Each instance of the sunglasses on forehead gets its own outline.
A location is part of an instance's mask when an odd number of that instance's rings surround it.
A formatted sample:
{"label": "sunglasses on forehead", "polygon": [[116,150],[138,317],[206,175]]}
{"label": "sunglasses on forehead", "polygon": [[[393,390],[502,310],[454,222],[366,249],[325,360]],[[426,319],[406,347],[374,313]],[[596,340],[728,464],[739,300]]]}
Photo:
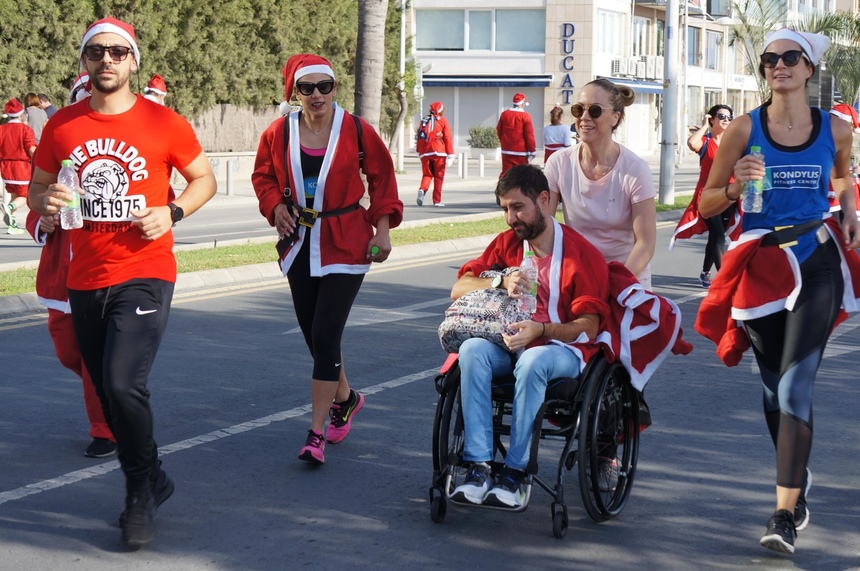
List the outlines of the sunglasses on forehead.
{"label": "sunglasses on forehead", "polygon": [[105,52],[108,52],[113,62],[116,63],[124,61],[133,50],[129,47],[123,46],[111,46],[89,45],[84,47],[83,53],[89,61],[100,61],[103,59]]}
{"label": "sunglasses on forehead", "polygon": [[336,83],[332,80],[325,80],[317,83],[305,82],[297,82],[296,87],[300,94],[304,96],[308,96],[312,95],[315,89],[319,91],[320,94],[325,95],[330,94]]}
{"label": "sunglasses on forehead", "polygon": [[581,118],[587,110],[589,116],[593,119],[597,119],[602,115],[604,110],[613,111],[615,110],[611,108],[605,108],[596,104],[589,105],[587,107],[580,103],[576,103],[571,106],[571,112],[574,118]]}
{"label": "sunglasses on forehead", "polygon": [[766,52],[760,55],[761,65],[766,68],[774,68],[781,58],[785,66],[794,67],[799,63],[801,59],[805,59],[804,54],[801,50],[790,50],[780,54],[772,52]]}

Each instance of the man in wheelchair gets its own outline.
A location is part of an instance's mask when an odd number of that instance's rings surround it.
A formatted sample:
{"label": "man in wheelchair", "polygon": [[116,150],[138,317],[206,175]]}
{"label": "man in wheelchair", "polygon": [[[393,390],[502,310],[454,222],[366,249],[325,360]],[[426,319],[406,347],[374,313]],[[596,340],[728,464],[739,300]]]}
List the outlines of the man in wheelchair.
{"label": "man in wheelchair", "polygon": [[[599,251],[574,230],[557,222],[551,210],[548,182],[539,168],[528,165],[518,165],[509,170],[499,181],[495,191],[510,229],[497,236],[479,258],[466,263],[460,270],[451,295],[455,299],[472,290],[494,287],[504,288],[511,297],[517,298],[528,289],[528,278],[517,270],[507,275],[498,284],[498,279],[477,277],[484,271],[518,267],[526,249],[534,252],[538,267],[537,310],[530,320],[513,323],[510,333],[504,335],[504,347],[482,338],[467,339],[459,348],[459,358],[465,438],[463,459],[473,464],[464,482],[452,494],[453,501],[518,509],[525,500],[524,484],[530,452],[534,419],[543,402],[548,380],[564,377],[578,378],[584,366],[583,355],[571,344],[594,340],[608,314],[609,274],[607,265]],[[491,378],[512,373],[516,379],[509,446],[504,466],[496,482],[492,482],[490,463],[493,459],[493,430],[491,388]]]}

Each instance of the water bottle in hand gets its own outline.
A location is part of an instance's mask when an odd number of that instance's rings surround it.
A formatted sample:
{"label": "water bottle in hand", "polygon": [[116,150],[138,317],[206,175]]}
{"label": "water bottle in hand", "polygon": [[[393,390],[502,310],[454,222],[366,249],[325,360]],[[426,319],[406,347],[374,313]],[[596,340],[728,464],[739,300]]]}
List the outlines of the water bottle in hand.
{"label": "water bottle in hand", "polygon": [[523,294],[521,308],[526,311],[533,314],[537,309],[537,301],[536,299],[538,287],[538,268],[532,251],[526,251],[520,267],[521,272],[529,279],[529,288],[528,292]]}
{"label": "water bottle in hand", "polygon": [[[764,183],[764,179],[745,181],[742,198],[742,208],[745,213],[760,213],[762,210]],[[759,146],[750,146],[751,156],[757,159],[764,165],[764,157]]]}
{"label": "water bottle in hand", "polygon": [[82,228],[83,224],[80,196],[77,191],[78,185],[77,175],[74,169],[73,161],[67,159],[62,161],[62,167],[58,175],[57,182],[67,187],[71,190],[73,197],[60,211],[60,219],[61,227],[66,230]]}

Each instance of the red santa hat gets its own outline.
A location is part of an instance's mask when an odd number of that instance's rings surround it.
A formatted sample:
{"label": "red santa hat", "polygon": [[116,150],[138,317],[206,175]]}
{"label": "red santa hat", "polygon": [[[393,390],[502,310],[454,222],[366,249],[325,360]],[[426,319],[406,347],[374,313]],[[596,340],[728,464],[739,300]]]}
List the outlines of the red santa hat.
{"label": "red santa hat", "polygon": [[772,32],[765,38],[764,45],[764,52],[774,42],[781,39],[789,40],[798,44],[814,66],[819,65],[822,57],[829,47],[831,43],[830,38],[824,35],[812,33],[795,31],[788,28],[782,28]]}
{"label": "red santa hat", "polygon": [[167,89],[166,84],[163,78],[160,74],[154,74],[147,83],[146,88],[147,91],[152,92],[159,95],[167,95]]}
{"label": "red santa hat", "polygon": [[430,113],[434,115],[438,115],[444,111],[444,106],[442,102],[437,101],[430,104]]}
{"label": "red santa hat", "polygon": [[119,35],[129,42],[134,54],[134,59],[138,66],[140,65],[140,53],[137,45],[134,27],[113,17],[108,17],[95,22],[88,27],[82,39],[81,44],[79,57],[82,58],[84,49],[87,43],[93,36],[104,33],[111,33]]}
{"label": "red santa hat", "polygon": [[528,101],[526,97],[523,93],[516,93],[513,97],[513,104],[518,106],[521,105],[528,105]]}
{"label": "red santa hat", "polygon": [[11,118],[15,118],[21,116],[24,111],[24,106],[16,98],[12,98],[5,104],[4,109],[4,114]]}
{"label": "red santa hat", "polygon": [[92,85],[86,72],[81,72],[76,78],[71,88],[69,96],[69,104],[73,104],[86,98],[91,95]]}
{"label": "red santa hat", "polygon": [[851,106],[843,102],[839,102],[834,105],[830,112],[830,114],[842,119],[847,122],[852,124],[853,129],[857,130],[860,126],[860,120],[858,120],[858,114]]}
{"label": "red santa hat", "polygon": [[315,73],[320,73],[328,75],[334,80],[335,78],[334,72],[330,62],[326,59],[320,56],[313,54],[295,54],[288,59],[282,71],[285,83],[285,97],[288,102],[291,99],[295,82],[303,76]]}

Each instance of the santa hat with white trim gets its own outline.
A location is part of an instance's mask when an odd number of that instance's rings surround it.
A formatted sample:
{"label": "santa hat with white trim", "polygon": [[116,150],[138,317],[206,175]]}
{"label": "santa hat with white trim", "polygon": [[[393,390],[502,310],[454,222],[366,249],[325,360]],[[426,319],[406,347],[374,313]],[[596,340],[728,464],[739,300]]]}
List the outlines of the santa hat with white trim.
{"label": "santa hat with white trim", "polygon": [[514,105],[518,106],[523,105],[529,105],[528,101],[526,97],[523,93],[516,93],[513,97],[512,101]]}
{"label": "santa hat with white trim", "polygon": [[147,83],[146,87],[146,91],[154,93],[158,95],[167,95],[167,89],[166,84],[163,78],[160,74],[154,74]]}
{"label": "santa hat with white trim", "polygon": [[765,38],[764,45],[764,52],[774,42],[781,39],[789,40],[798,44],[814,66],[818,66],[824,54],[829,48],[832,40],[827,36],[820,34],[796,31],[788,28],[782,28],[772,32]]}
{"label": "santa hat with white trim", "polygon": [[71,88],[69,96],[69,104],[73,104],[82,100],[91,95],[92,85],[90,81],[87,72],[81,72],[76,78]]}
{"label": "santa hat with white trim", "polygon": [[21,116],[25,110],[23,105],[15,98],[12,98],[5,104],[4,109],[4,113],[6,117],[12,118],[16,118]]}
{"label": "santa hat with white trim", "polygon": [[107,17],[95,22],[88,27],[82,39],[80,49],[79,58],[83,58],[84,49],[87,43],[93,36],[104,33],[111,33],[119,35],[128,41],[133,51],[136,64],[140,67],[140,53],[137,45],[134,27],[129,24],[112,17]]}
{"label": "santa hat with white trim", "polygon": [[313,54],[295,54],[288,59],[282,71],[285,83],[285,97],[288,102],[291,98],[293,93],[295,82],[302,77],[314,73],[320,73],[328,75],[334,80],[335,76],[331,63],[326,59],[320,56]]}

